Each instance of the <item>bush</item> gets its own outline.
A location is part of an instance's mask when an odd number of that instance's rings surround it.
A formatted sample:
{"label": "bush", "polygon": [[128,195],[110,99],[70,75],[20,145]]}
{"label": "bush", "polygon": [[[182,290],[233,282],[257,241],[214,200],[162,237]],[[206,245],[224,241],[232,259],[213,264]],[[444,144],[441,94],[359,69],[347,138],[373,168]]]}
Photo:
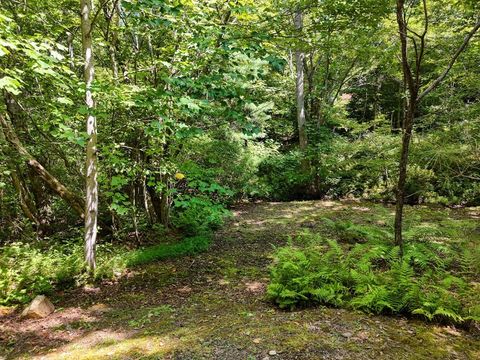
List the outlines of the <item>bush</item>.
{"label": "bush", "polygon": [[466,260],[465,264],[469,263],[467,258],[440,244],[419,242],[406,243],[403,259],[399,255],[399,249],[388,242],[371,239],[366,243],[352,246],[341,246],[336,240],[327,240],[307,233],[310,241],[300,240],[309,245],[305,248],[300,248],[292,244],[277,251],[276,261],[271,270],[271,280],[267,294],[268,298],[283,308],[291,308],[320,304],[358,309],[371,313],[381,313],[418,315],[431,320],[446,320],[458,323],[469,321],[480,321],[479,301],[475,297],[475,289],[469,286],[465,271],[470,265],[464,265],[462,272],[452,266],[459,256]]}
{"label": "bush", "polygon": [[252,196],[256,197],[264,195],[264,190],[257,180],[257,174],[258,164],[272,152],[274,147],[270,142],[257,141],[255,137],[233,131],[228,128],[221,127],[210,132],[190,139],[183,144],[182,150],[177,157],[179,169],[187,175],[188,182],[195,181],[210,184],[217,184],[222,187],[229,190],[229,194],[223,194],[222,199],[223,203],[236,199]]}
{"label": "bush", "polygon": [[284,154],[277,154],[267,158],[260,163],[258,171],[261,180],[265,185],[265,195],[271,199],[276,200],[289,200],[300,199],[308,197],[309,191],[313,183],[314,177],[309,173],[305,173],[301,167],[302,156],[300,152],[296,151],[292,151]]}
{"label": "bush", "polygon": [[190,236],[199,234],[208,233],[215,229],[219,228],[223,224],[225,217],[229,216],[230,212],[221,204],[217,204],[207,197],[201,196],[191,196],[185,195],[175,201],[174,206],[174,216],[172,219],[172,224],[176,227],[182,230],[185,234]]}

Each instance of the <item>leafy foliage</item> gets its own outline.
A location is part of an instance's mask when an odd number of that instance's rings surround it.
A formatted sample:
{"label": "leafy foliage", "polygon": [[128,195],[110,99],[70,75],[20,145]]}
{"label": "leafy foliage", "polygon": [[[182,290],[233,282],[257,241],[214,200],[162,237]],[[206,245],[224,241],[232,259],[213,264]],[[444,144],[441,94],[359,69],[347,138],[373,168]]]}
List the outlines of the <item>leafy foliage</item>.
{"label": "leafy foliage", "polygon": [[[68,242],[61,246],[53,245],[47,249],[40,249],[28,244],[15,243],[0,249],[0,304],[26,303],[38,294],[49,294],[54,290],[84,284],[92,280],[84,273],[83,245],[79,243]],[[122,274],[126,269],[151,262],[169,258],[194,255],[206,251],[211,243],[211,238],[208,234],[189,237],[177,242],[157,245],[131,250],[106,244],[99,247],[98,257],[99,263],[94,275],[95,279],[115,278]]]}
{"label": "leafy foliage", "polygon": [[[403,259],[399,255],[399,249],[390,245],[390,241],[376,237],[371,237],[364,243],[346,246],[334,240],[325,239],[309,233],[302,235],[309,238],[309,246],[303,248],[296,246],[294,241],[287,247],[279,249],[271,273],[271,282],[268,288],[268,298],[283,308],[292,308],[318,304],[340,307],[349,307],[371,313],[379,313],[421,315],[429,320],[448,321],[457,323],[480,320],[477,302],[474,298],[475,288],[468,284],[468,280],[453,263],[453,259],[463,255],[441,244],[411,241],[406,247]],[[371,233],[377,232],[372,228]],[[301,239],[300,243],[306,242]]]}

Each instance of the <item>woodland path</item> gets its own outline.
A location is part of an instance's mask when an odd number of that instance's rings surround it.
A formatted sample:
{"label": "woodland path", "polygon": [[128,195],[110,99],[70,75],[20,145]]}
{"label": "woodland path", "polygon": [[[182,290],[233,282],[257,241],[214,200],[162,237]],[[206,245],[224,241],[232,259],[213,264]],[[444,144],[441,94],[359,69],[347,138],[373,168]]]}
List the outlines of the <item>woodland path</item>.
{"label": "woodland path", "polygon": [[457,329],[398,317],[371,316],[350,311],[320,307],[290,312],[279,310],[263,299],[268,279],[268,267],[271,263],[274,247],[284,244],[288,236],[301,232],[305,228],[321,230],[321,216],[347,218],[355,214],[369,222],[370,204],[318,201],[287,203],[263,203],[240,206],[234,209],[234,217],[217,233],[211,250],[204,254],[154,263],[135,269],[117,282],[105,283],[96,288],[82,289],[57,295],[54,299],[57,311],[47,319],[19,321],[15,314],[0,321],[0,354],[6,350],[6,358],[65,359],[271,359],[470,359],[480,358],[480,338],[478,334]]}

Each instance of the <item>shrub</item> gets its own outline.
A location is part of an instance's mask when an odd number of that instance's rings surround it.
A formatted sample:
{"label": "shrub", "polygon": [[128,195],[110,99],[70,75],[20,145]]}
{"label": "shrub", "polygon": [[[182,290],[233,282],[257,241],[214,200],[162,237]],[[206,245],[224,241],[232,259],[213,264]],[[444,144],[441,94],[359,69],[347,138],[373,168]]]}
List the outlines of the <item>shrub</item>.
{"label": "shrub", "polygon": [[271,281],[267,293],[268,298],[283,308],[291,308],[320,304],[353,308],[372,313],[406,314],[423,316],[429,320],[446,320],[458,323],[470,320],[480,321],[479,303],[475,296],[475,290],[468,286],[468,280],[451,267],[451,259],[462,255],[447,251],[443,245],[432,243],[406,243],[404,257],[400,258],[398,248],[381,241],[377,238],[362,244],[358,243],[353,246],[341,246],[336,240],[327,240],[307,233],[306,237],[313,237],[314,241],[300,241],[309,244],[306,248],[299,248],[292,244],[279,250],[276,255],[276,260],[271,270]]}
{"label": "shrub", "polygon": [[301,153],[297,151],[293,151],[285,154],[277,154],[267,158],[260,163],[258,172],[262,182],[265,184],[265,192],[267,196],[274,200],[290,200],[308,197],[309,189],[314,180],[312,175],[303,171],[301,167]]}
{"label": "shrub", "polygon": [[223,205],[215,203],[207,197],[201,196],[194,196],[184,195],[175,201],[174,206],[174,216],[172,220],[173,225],[182,230],[187,235],[193,235],[207,233],[222,226],[224,220],[230,213]]}

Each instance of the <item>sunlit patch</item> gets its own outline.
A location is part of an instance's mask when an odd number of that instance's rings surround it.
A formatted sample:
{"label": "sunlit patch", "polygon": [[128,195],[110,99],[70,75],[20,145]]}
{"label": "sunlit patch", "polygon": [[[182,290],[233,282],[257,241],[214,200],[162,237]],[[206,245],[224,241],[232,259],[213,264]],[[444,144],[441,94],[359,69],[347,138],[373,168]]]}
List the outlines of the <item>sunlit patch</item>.
{"label": "sunlit patch", "polygon": [[191,292],[192,292],[192,288],[187,285],[177,289],[178,292],[183,294],[187,294]]}
{"label": "sunlit patch", "polygon": [[247,282],[245,283],[246,289],[247,291],[255,294],[259,294],[264,292],[266,288],[266,284],[261,282],[255,281],[253,282]]}
{"label": "sunlit patch", "polygon": [[99,360],[117,358],[137,358],[149,356],[161,356],[173,350],[180,340],[168,336],[162,337],[149,336],[137,338],[132,334],[110,331],[99,331],[88,334],[77,341],[73,342],[46,355],[41,355],[32,358],[37,359],[52,359]]}
{"label": "sunlit patch", "polygon": [[350,208],[357,211],[365,212],[367,212],[371,211],[371,209],[367,207],[360,207],[354,206]]}

